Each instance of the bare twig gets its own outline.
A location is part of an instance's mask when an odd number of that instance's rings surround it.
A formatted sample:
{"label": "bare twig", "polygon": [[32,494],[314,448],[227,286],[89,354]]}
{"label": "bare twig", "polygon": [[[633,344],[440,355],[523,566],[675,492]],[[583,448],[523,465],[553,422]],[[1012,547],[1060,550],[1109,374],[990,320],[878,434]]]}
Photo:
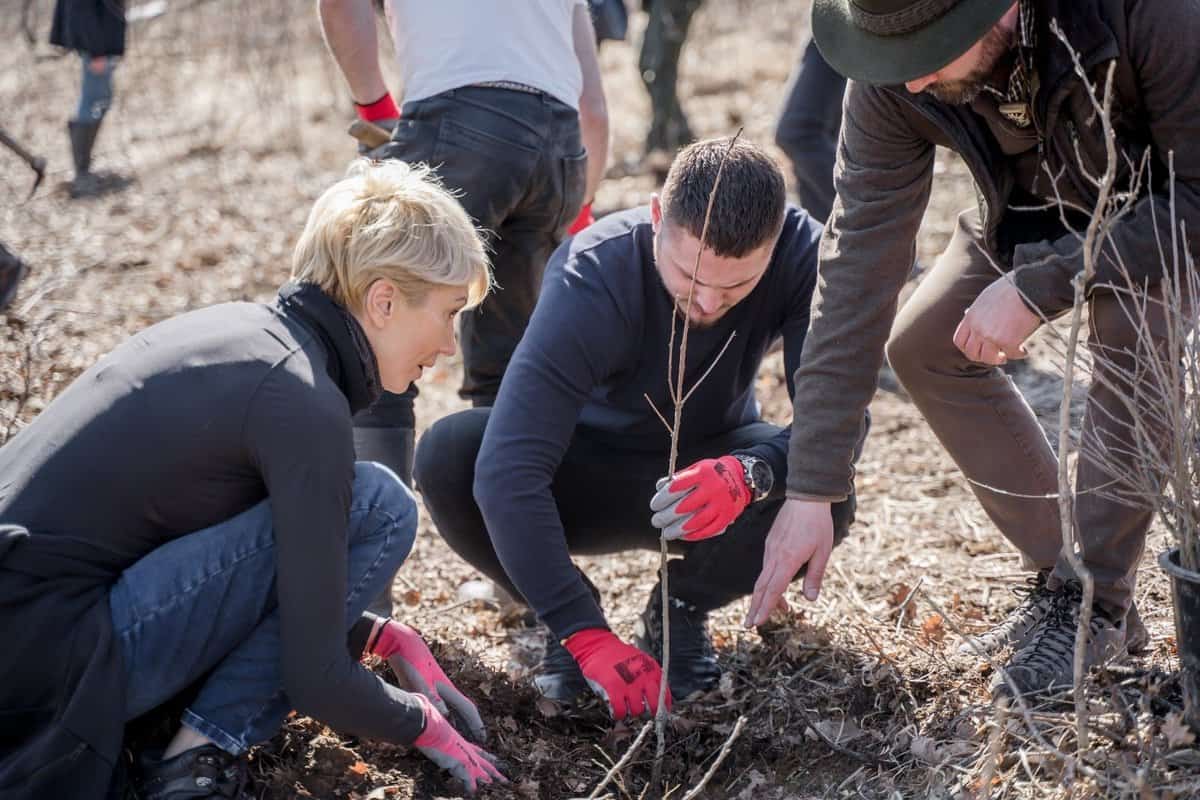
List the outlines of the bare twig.
{"label": "bare twig", "polygon": [[[712,211],[726,161],[741,134],[740,128],[732,138],[720,162],[708,200],[700,237],[695,266],[690,280],[687,300],[684,308],[677,369],[671,396],[674,401],[674,418],[670,429],[671,435],[667,475],[674,475],[677,466],[679,437],[683,406],[690,393],[685,395],[684,384],[690,315],[702,257],[707,245],[707,237]],[[652,775],[652,785],[660,785],[663,759],[665,755],[667,710],[666,699],[668,688],[670,637],[669,620],[670,606],[668,580],[668,542],[664,533],[660,537],[660,581],[663,643],[661,657],[662,679],[660,683],[655,722],[657,746]],[[672,362],[675,324],[673,312],[668,357],[669,370]],[[672,376],[668,375],[669,385]]]}
{"label": "bare twig", "polygon": [[641,749],[653,725],[652,721],[647,721],[637,736],[623,755],[610,769],[599,783],[588,796],[586,800],[596,800],[600,797],[601,793],[607,786],[632,759]]}
{"label": "bare twig", "polygon": [[747,721],[746,716],[739,716],[731,733],[722,746],[715,759],[699,782],[683,796],[682,800],[693,800],[707,785],[730,751],[732,746],[741,733]]}
{"label": "bare twig", "polygon": [[1063,380],[1063,394],[1059,412],[1059,506],[1063,544],[1062,550],[1082,588],[1073,662],[1077,749],[1081,755],[1088,747],[1087,709],[1085,686],[1087,652],[1095,585],[1091,572],[1084,562],[1075,524],[1073,486],[1067,454],[1070,444],[1070,416],[1075,362],[1088,287],[1095,275],[1097,257],[1106,240],[1110,220],[1109,201],[1115,181],[1118,163],[1115,148],[1115,134],[1110,121],[1115,61],[1110,61],[1106,76],[1102,105],[1097,99],[1077,54],[1056,22],[1052,20],[1051,29],[1069,50],[1079,76],[1089,88],[1088,95],[1096,109],[1101,123],[1107,155],[1105,170],[1098,182],[1098,195],[1087,226],[1083,244],[1084,269],[1073,278],[1074,293]]}
{"label": "bare twig", "polygon": [[886,762],[878,757],[866,754],[845,746],[834,740],[821,729],[808,711],[802,705],[798,704],[792,707],[804,720],[807,728],[813,732],[823,743],[833,751],[839,754],[868,765],[878,765]]}

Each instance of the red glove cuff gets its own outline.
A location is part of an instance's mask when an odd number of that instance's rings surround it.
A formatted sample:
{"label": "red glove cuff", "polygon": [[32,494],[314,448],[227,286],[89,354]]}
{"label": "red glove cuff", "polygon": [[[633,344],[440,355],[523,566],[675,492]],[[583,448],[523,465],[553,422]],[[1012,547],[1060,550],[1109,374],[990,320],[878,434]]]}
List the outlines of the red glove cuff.
{"label": "red glove cuff", "polygon": [[368,104],[355,103],[356,112],[361,119],[368,122],[375,122],[386,119],[396,119],[400,117],[400,113],[390,93],[385,93],[380,99]]}
{"label": "red glove cuff", "polygon": [[572,222],[568,229],[568,234],[572,236],[595,222],[595,219],[592,213],[592,203],[587,203],[582,206],[579,214],[576,219]]}
{"label": "red glove cuff", "polygon": [[577,632],[568,637],[563,643],[565,647],[577,661],[584,657],[609,638],[617,638],[610,630],[603,628],[589,628]]}

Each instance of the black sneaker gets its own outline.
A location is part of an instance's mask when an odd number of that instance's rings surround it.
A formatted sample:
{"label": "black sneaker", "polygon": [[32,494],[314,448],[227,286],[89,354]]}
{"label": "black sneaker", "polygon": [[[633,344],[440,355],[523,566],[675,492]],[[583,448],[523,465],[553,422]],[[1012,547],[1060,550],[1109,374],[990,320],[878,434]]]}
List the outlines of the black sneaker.
{"label": "black sneaker", "polygon": [[591,690],[575,659],[547,628],[545,651],[538,674],[533,679],[535,688],[541,696],[563,705],[574,705],[582,695]]}
{"label": "black sneaker", "polygon": [[1026,585],[1013,588],[1013,592],[1020,600],[1019,604],[1006,615],[997,625],[980,635],[969,637],[958,649],[959,655],[991,655],[1007,647],[1019,648],[1024,645],[1033,631],[1052,609],[1057,592],[1047,588],[1047,579],[1050,573],[1050,569],[1043,569],[1034,576],[1026,579]]}
{"label": "black sneaker", "polygon": [[247,779],[244,759],[230,754],[213,745],[204,745],[186,751],[168,759],[161,759],[161,751],[145,752],[139,758],[139,775],[134,787],[138,800],[206,800],[210,798],[242,798]]}
{"label": "black sneaker", "polygon": [[[1009,662],[992,680],[992,689],[995,696],[1012,695],[1014,688],[1021,695],[1053,694],[1071,689],[1074,684],[1074,666],[1075,636],[1078,629],[1082,593],[1078,582],[1070,580],[1056,596],[1052,609],[1023,646],[1016,650]],[[1097,667],[1123,655],[1127,647],[1128,615],[1116,623],[1097,607],[1091,615],[1084,659],[1085,668]]]}
{"label": "black sneaker", "polygon": [[[714,649],[706,629],[707,613],[676,598],[670,598],[670,655],[668,667],[668,682],[674,701],[680,702],[711,690],[719,681],[721,674]],[[657,585],[651,592],[648,603],[637,624],[635,643],[642,650],[661,662],[663,649],[661,590]]]}

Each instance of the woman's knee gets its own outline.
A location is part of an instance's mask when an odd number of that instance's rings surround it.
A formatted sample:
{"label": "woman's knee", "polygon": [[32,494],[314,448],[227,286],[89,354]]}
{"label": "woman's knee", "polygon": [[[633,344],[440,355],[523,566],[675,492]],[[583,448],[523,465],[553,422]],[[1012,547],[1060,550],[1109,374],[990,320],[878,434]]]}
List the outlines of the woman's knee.
{"label": "woman's knee", "polygon": [[415,496],[392,469],[377,462],[357,461],[355,467],[352,509],[363,511],[379,511],[399,527],[411,529],[415,533],[417,521],[417,506]]}

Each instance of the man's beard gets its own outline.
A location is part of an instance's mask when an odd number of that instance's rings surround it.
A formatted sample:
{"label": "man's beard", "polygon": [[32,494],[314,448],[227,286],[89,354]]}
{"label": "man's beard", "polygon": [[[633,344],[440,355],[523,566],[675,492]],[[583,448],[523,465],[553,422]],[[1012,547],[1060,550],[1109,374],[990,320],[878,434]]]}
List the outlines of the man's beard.
{"label": "man's beard", "polygon": [[1013,33],[994,27],[986,35],[982,43],[980,65],[964,78],[947,81],[939,81],[929,85],[923,90],[942,102],[953,105],[965,105],[974,101],[983,90],[984,86],[995,71],[998,62],[1006,54],[1013,44]]}
{"label": "man's beard", "polygon": [[[686,313],[687,297],[675,298],[675,303],[676,311],[680,319],[687,319],[689,327],[694,330],[711,328],[719,322],[721,318],[720,316],[711,320],[699,321],[694,318],[688,317]],[[693,303],[693,312],[697,311]]]}

